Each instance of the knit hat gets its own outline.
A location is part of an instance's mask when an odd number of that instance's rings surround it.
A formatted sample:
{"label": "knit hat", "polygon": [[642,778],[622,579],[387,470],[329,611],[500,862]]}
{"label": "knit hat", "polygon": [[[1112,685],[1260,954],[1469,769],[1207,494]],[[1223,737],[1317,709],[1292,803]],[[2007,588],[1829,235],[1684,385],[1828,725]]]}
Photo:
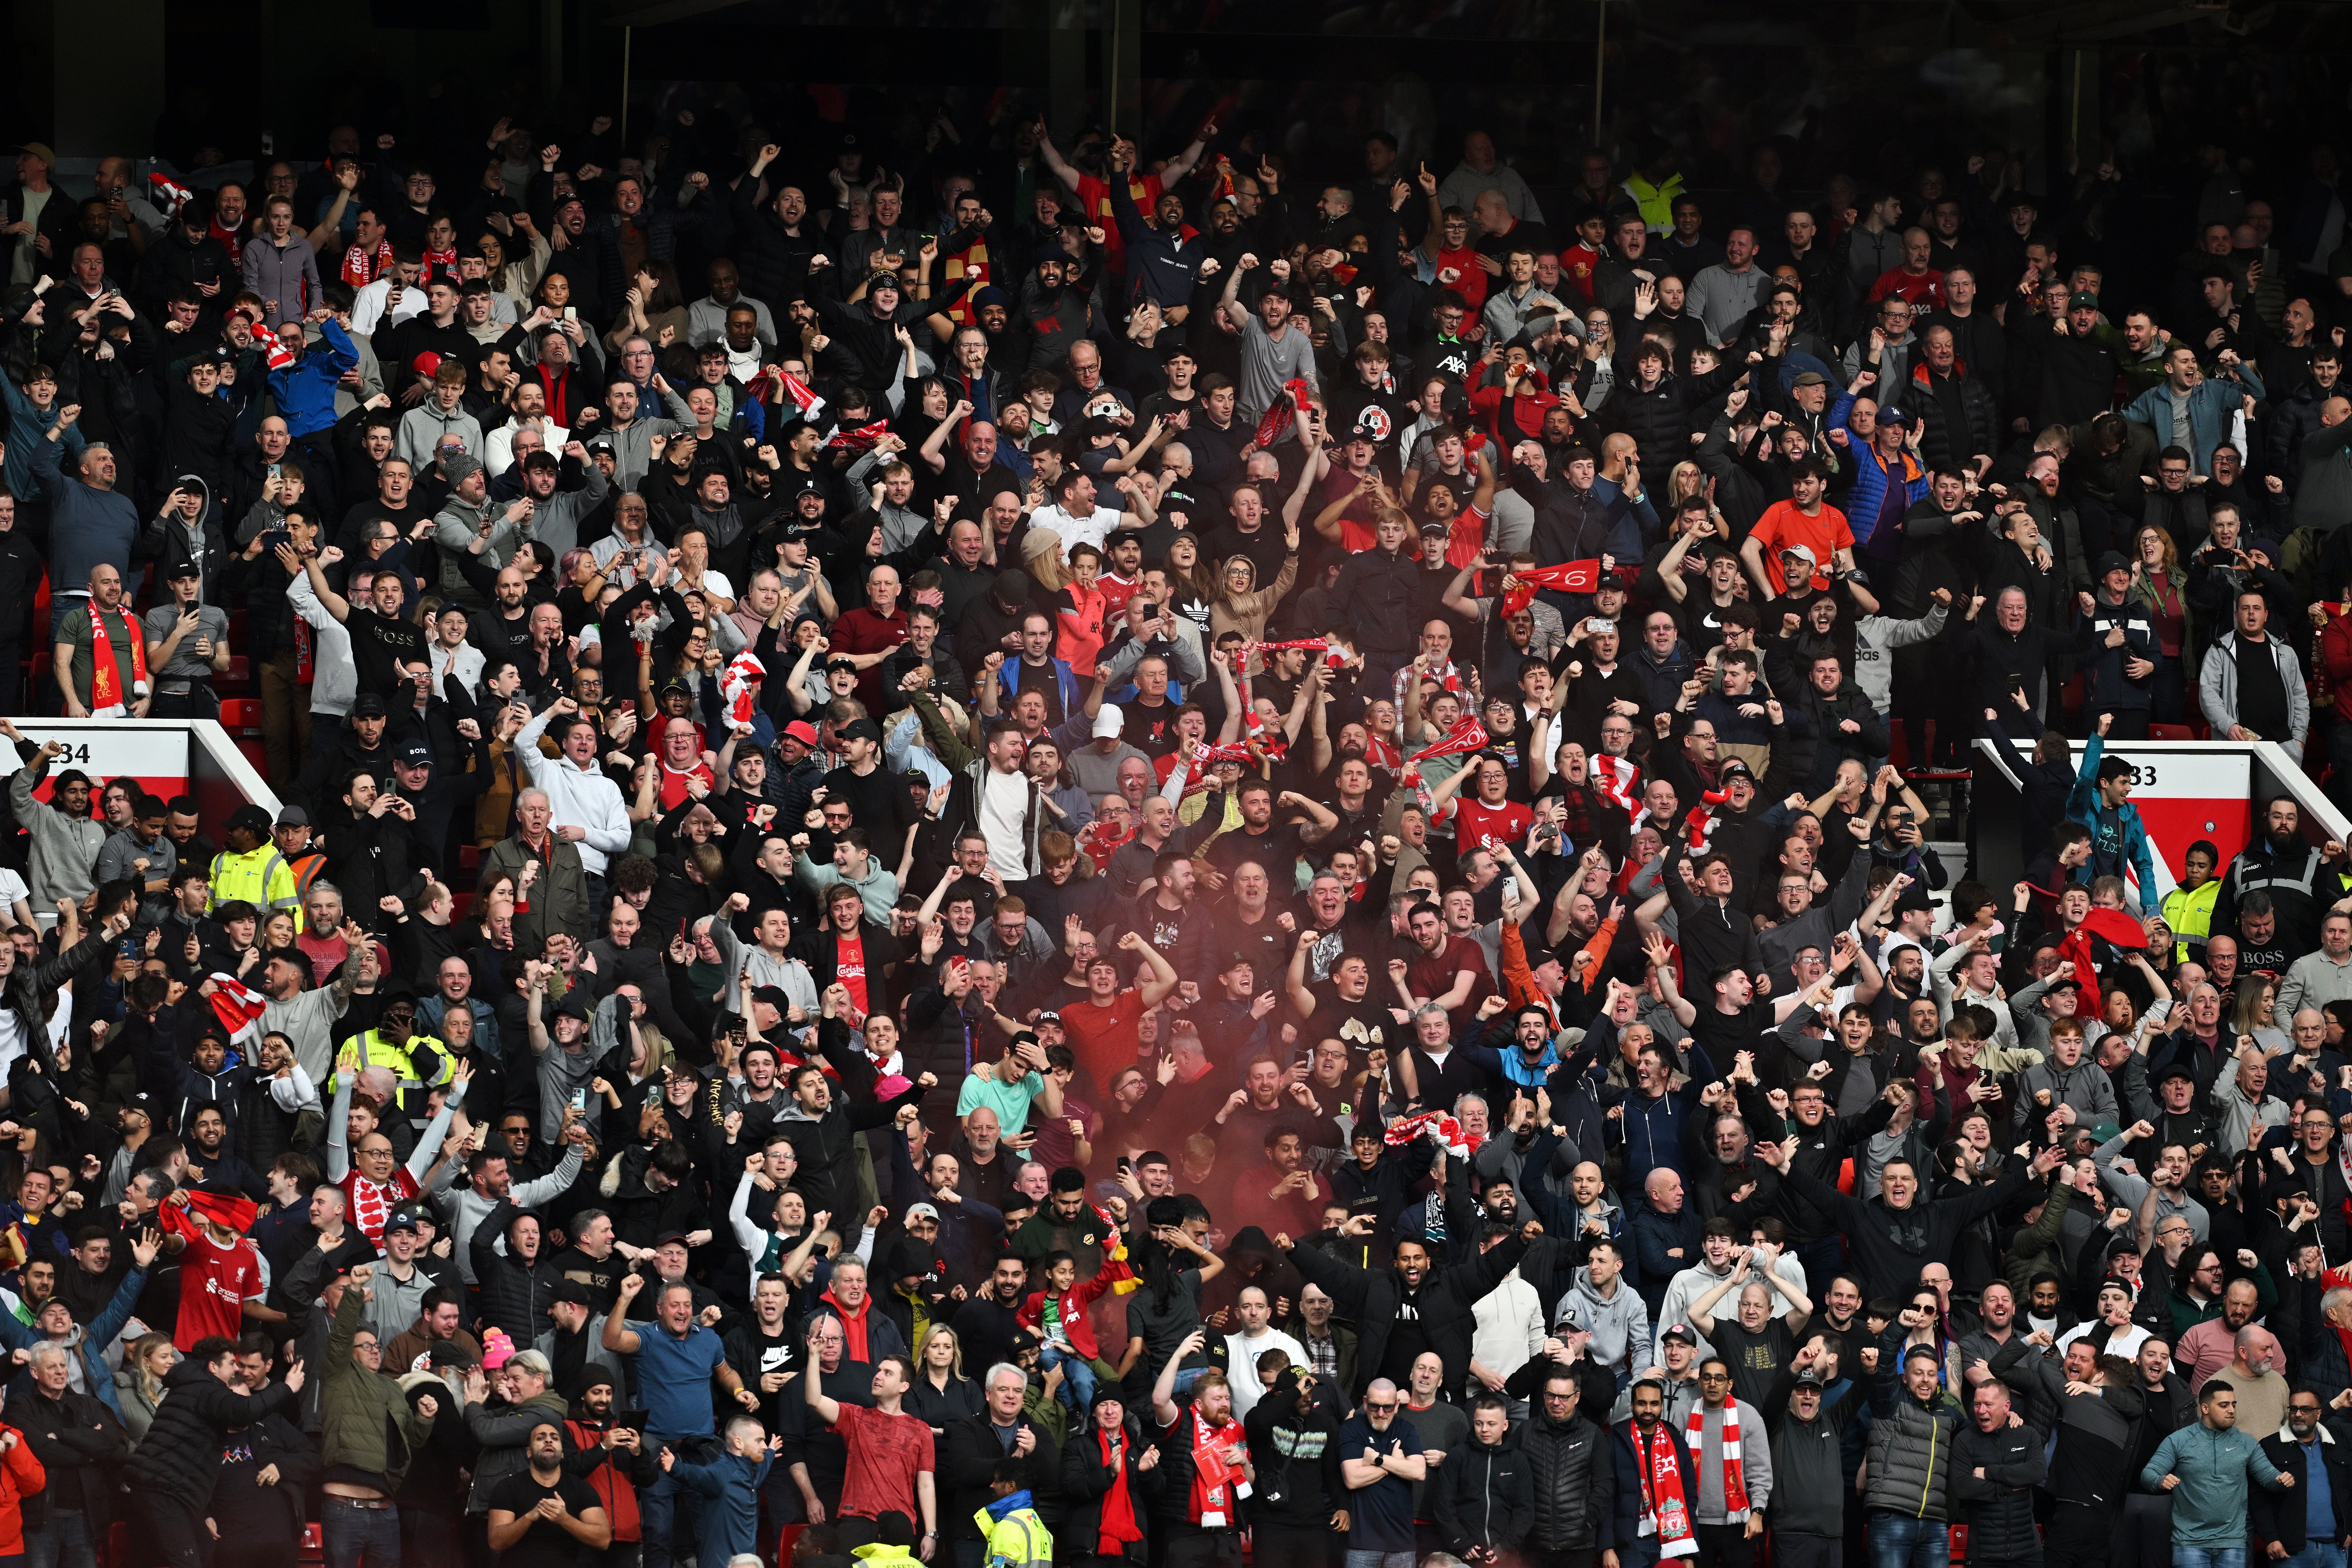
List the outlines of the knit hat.
{"label": "knit hat", "polygon": [[461,453],[443,460],[443,468],[453,489],[472,474],[482,471],[484,465],[478,459],[467,454]]}

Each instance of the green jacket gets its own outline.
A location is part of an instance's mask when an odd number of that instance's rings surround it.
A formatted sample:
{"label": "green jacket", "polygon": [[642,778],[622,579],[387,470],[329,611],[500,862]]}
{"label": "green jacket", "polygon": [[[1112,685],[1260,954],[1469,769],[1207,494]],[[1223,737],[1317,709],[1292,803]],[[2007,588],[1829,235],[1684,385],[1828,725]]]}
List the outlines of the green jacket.
{"label": "green jacket", "polygon": [[362,1366],[352,1359],[352,1342],[364,1306],[362,1289],[350,1287],[344,1292],[327,1346],[320,1409],[324,1464],[382,1476],[387,1495],[397,1492],[415,1450],[429,1439],[433,1423],[412,1409],[399,1383],[392,1376]]}

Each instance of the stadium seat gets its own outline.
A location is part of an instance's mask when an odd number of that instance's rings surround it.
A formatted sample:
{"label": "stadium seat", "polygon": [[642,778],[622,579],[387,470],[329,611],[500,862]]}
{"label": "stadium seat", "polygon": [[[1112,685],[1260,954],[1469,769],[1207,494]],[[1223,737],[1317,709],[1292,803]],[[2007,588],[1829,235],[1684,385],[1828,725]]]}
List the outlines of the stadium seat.
{"label": "stadium seat", "polygon": [[320,1563],[324,1562],[322,1526],[318,1521],[305,1522],[298,1559],[302,1563]]}
{"label": "stadium seat", "polygon": [[251,660],[245,655],[235,655],[230,658],[228,669],[215,678],[215,691],[244,691],[251,689]]}
{"label": "stadium seat", "polygon": [[1899,772],[1907,773],[1910,762],[1906,722],[1900,717],[1889,721],[1889,745],[1888,763]]}
{"label": "stadium seat", "polygon": [[2198,738],[2190,726],[2183,724],[2153,723],[2149,724],[2149,739],[2158,741],[2192,741]]}
{"label": "stadium seat", "polygon": [[[1950,781],[1967,780],[1972,777],[1972,771],[1969,766],[1943,767],[1929,765],[1905,767],[1896,762],[1896,766],[1906,778],[1915,780]],[[1931,760],[1936,754],[1937,724],[1935,720],[1929,718],[1924,724],[1925,737],[1922,753]]]}
{"label": "stadium seat", "polygon": [[263,735],[263,713],[261,702],[255,699],[232,698],[222,700],[220,722],[234,736],[258,738]]}
{"label": "stadium seat", "polygon": [[257,773],[268,780],[270,773],[267,750],[262,740],[237,733],[235,742],[236,748]]}

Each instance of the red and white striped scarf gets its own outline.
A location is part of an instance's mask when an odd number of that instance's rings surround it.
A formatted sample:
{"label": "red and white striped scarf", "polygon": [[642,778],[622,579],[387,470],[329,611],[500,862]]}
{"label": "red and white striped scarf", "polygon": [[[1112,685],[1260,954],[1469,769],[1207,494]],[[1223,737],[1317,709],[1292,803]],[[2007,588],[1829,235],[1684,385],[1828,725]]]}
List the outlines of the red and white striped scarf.
{"label": "red and white striped scarf", "polygon": [[1629,759],[1601,753],[1591,757],[1589,764],[1591,780],[1597,792],[1626,811],[1629,820],[1641,815],[1640,791],[1641,769]]}
{"label": "red and white striped scarf", "polygon": [[[1737,1398],[1727,1400],[1721,1411],[1721,1451],[1724,1467],[1723,1487],[1727,1523],[1743,1523],[1750,1512],[1748,1497],[1744,1485]],[[1705,1409],[1703,1403],[1693,1405],[1686,1418],[1685,1437],[1695,1467],[1701,1464]]]}

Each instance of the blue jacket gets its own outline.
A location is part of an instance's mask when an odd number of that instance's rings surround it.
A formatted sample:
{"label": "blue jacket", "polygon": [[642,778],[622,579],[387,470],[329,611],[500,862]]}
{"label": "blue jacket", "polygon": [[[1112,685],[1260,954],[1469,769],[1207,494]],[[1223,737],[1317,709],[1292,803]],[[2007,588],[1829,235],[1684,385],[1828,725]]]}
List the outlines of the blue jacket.
{"label": "blue jacket", "polygon": [[[1078,716],[1083,710],[1086,697],[1084,686],[1075,675],[1067,660],[1056,658],[1050,660],[1065,716]],[[1002,689],[1002,701],[1006,711],[1019,693],[1018,657],[1009,657],[998,670],[998,680]],[[1171,682],[1171,695],[1176,685]]]}
{"label": "blue jacket", "polygon": [[670,1473],[678,1485],[703,1499],[699,1527],[702,1555],[719,1563],[758,1551],[758,1493],[774,1460],[765,1454],[756,1464],[738,1455],[725,1452],[710,1465],[697,1465],[678,1458]]}
{"label": "blue jacket", "polygon": [[2128,867],[2139,883],[2138,903],[2145,910],[2152,907],[2159,895],[2149,837],[2137,808],[2127,801],[2110,813],[2100,805],[2095,778],[2103,752],[2104,738],[2094,733],[2087,742],[2080,771],[2067,801],[2066,819],[2089,826],[2094,835],[2093,866]]}
{"label": "blue jacket", "polygon": [[[2194,473],[2210,473],[2212,454],[2230,431],[2231,416],[2240,407],[2242,396],[2249,393],[2258,399],[2265,396],[2264,385],[2252,363],[2241,363],[2235,376],[2205,380],[2189,395],[2189,410]],[[2122,411],[2124,417],[2149,427],[2155,432],[2159,447],[2170,445],[2173,422],[2168,380],[2145,391]]]}
{"label": "blue jacket", "polygon": [[[1832,426],[1848,430],[1849,444],[1846,449],[1853,468],[1854,480],[1845,499],[1843,509],[1859,551],[1870,539],[1878,523],[1889,475],[1872,443],[1852,430],[1849,421],[1853,398],[1848,395],[1842,396],[1832,416]],[[1902,456],[1906,510],[1926,499],[1929,486],[1925,468],[1906,447]],[[1901,539],[1883,540],[1870,553],[1885,559],[1900,555]]]}
{"label": "blue jacket", "polygon": [[[133,1311],[143,1288],[146,1271],[134,1264],[104,1310],[84,1328],[79,1342],[72,1348],[79,1354],[88,1392],[101,1399],[119,1418],[122,1415],[113,1378],[101,1353],[121,1332]],[[38,1331],[18,1321],[13,1314],[0,1313],[0,1349],[28,1351],[45,1342]]]}
{"label": "blue jacket", "polygon": [[50,488],[46,479],[66,462],[78,463],[87,442],[79,426],[68,426],[55,444],[46,440],[47,431],[58,421],[60,405],[55,403],[46,415],[36,407],[9,376],[0,375],[0,397],[4,395],[8,414],[5,476],[9,489],[18,497],[36,497]]}
{"label": "blue jacket", "polygon": [[356,350],[339,324],[331,318],[320,325],[321,348],[310,349],[295,364],[268,373],[268,384],[279,416],[286,421],[290,435],[298,438],[330,428],[336,423],[335,391],[341,377],[359,364]]}
{"label": "blue jacket", "polygon": [[1623,1168],[1621,1190],[1629,1193],[1643,1191],[1651,1171],[1663,1166],[1686,1176],[1688,1163],[1683,1142],[1687,1120],[1699,1111],[1699,1094],[1715,1076],[1704,1048],[1694,1043],[1689,1050],[1691,1079],[1679,1089],[1671,1089],[1653,1100],[1634,1091],[1624,1098],[1616,1136],[1622,1148]]}

